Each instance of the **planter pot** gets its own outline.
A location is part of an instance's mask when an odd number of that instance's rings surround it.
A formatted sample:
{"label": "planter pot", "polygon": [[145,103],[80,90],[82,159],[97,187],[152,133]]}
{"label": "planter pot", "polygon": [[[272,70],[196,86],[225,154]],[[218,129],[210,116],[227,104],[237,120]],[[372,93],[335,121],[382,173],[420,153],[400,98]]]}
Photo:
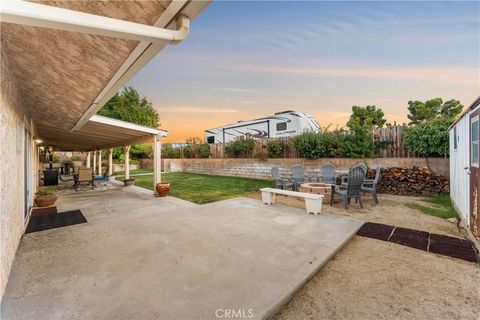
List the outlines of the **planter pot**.
{"label": "planter pot", "polygon": [[108,182],[115,182],[116,180],[116,176],[111,175],[113,176],[108,176]]}
{"label": "planter pot", "polygon": [[159,197],[164,197],[168,195],[170,188],[170,183],[166,183],[167,182],[163,183],[157,183],[156,186],[156,190]]}
{"label": "planter pot", "polygon": [[57,198],[55,195],[46,195],[44,196],[38,196],[34,198],[34,202],[40,207],[44,207],[53,206],[54,203],[56,202]]}
{"label": "planter pot", "polygon": [[134,185],[134,181],[136,180],[133,179],[125,179],[124,181],[124,185],[126,186],[130,186]]}

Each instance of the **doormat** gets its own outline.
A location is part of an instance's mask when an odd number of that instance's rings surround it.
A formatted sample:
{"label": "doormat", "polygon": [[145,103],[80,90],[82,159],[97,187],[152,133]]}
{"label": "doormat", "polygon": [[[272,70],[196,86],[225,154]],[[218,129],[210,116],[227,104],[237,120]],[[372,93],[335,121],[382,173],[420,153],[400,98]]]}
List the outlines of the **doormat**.
{"label": "doormat", "polygon": [[57,209],[56,206],[53,206],[49,207],[43,207],[33,208],[31,214],[32,216],[43,215],[55,214],[57,213]]}
{"label": "doormat", "polygon": [[30,220],[25,233],[29,233],[63,227],[77,224],[86,223],[87,221],[80,210],[70,211],[57,213],[46,215],[41,215],[31,216]]}
{"label": "doormat", "polygon": [[480,261],[473,243],[469,240],[436,234],[432,234],[428,232],[417,230],[386,225],[382,224],[367,222],[361,227],[357,233],[359,236],[381,240],[398,244],[421,250],[472,262],[480,263]]}

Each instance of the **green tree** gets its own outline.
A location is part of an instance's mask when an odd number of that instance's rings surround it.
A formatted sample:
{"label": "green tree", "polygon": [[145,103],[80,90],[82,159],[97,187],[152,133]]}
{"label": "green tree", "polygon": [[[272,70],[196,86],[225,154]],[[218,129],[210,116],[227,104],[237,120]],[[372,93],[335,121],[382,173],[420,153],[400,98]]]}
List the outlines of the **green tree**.
{"label": "green tree", "polygon": [[449,137],[448,130],[453,122],[453,117],[439,117],[423,123],[410,127],[405,131],[404,140],[407,149],[420,155],[426,158],[427,165],[431,171],[428,162],[428,157],[433,156],[439,156],[448,155],[449,149]]}
{"label": "green tree", "polygon": [[152,103],[147,100],[146,97],[140,97],[139,93],[132,87],[128,87],[123,89],[120,93],[116,93],[97,113],[97,114],[108,117],[150,127],[157,128],[158,126],[159,117],[157,111],[153,108]]}
{"label": "green tree", "polygon": [[417,124],[443,116],[452,118],[459,114],[463,110],[463,105],[461,105],[460,101],[452,99],[444,103],[442,98],[434,98],[424,102],[416,100],[417,101],[408,101],[408,109],[409,113],[408,118],[410,120],[410,124]]}
{"label": "green tree", "polygon": [[[133,123],[150,127],[157,128],[158,126],[159,116],[156,110],[152,107],[152,103],[147,100],[146,97],[140,97],[139,93],[132,87],[128,87],[123,89],[120,93],[116,93],[96,114]],[[132,145],[130,152],[133,157],[142,158],[150,158],[152,155],[152,145],[147,144]],[[119,159],[123,152],[122,148],[118,147],[113,149],[113,158]]]}
{"label": "green tree", "polygon": [[380,128],[384,126],[386,122],[384,118],[384,113],[381,109],[371,105],[364,106],[366,107],[356,106],[352,106],[352,113],[348,122],[347,121],[347,126],[350,130],[355,131],[361,130],[364,131],[370,131],[375,128]]}

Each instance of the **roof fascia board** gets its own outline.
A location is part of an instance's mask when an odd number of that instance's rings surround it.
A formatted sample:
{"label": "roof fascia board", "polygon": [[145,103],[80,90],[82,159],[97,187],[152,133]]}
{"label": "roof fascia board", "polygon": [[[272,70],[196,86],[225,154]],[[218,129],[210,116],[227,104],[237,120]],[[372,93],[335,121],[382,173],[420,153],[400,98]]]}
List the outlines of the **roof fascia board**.
{"label": "roof fascia board", "polygon": [[148,127],[128,122],[116,119],[106,117],[98,115],[94,115],[88,120],[93,122],[112,126],[122,128],[128,129],[154,135],[166,135],[167,133],[166,131]]}

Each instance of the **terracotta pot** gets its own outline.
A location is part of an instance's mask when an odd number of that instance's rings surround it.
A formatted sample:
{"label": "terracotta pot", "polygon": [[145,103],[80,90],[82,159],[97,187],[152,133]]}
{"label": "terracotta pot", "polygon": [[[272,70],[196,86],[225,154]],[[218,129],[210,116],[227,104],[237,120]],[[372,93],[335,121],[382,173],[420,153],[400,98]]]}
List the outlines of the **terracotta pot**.
{"label": "terracotta pot", "polygon": [[126,186],[130,186],[134,185],[134,181],[136,180],[133,179],[125,179],[124,181],[124,185]]}
{"label": "terracotta pot", "polygon": [[163,183],[157,183],[156,186],[156,190],[159,197],[163,197],[167,196],[170,189],[170,183],[165,182]]}
{"label": "terracotta pot", "polygon": [[54,203],[56,202],[57,198],[55,195],[45,195],[43,196],[38,196],[34,198],[34,202],[40,207],[44,207],[53,206]]}

